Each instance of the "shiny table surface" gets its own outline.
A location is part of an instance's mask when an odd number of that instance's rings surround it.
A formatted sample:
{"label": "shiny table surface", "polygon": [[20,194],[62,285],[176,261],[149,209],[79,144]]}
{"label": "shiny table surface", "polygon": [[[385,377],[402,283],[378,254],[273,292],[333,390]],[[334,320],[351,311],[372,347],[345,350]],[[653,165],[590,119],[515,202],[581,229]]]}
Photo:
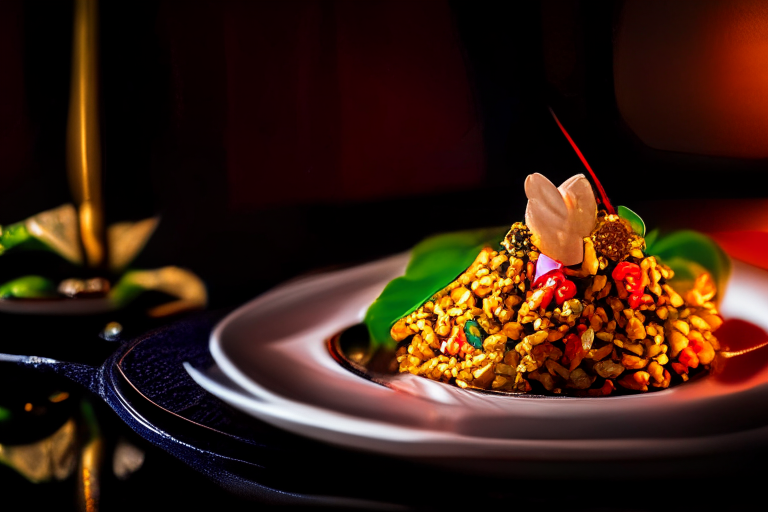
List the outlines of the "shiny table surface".
{"label": "shiny table surface", "polygon": [[[722,456],[719,474],[705,475],[697,474],[658,478],[649,464],[646,478],[624,479],[620,464],[612,474],[575,474],[566,479],[495,480],[423,466],[412,461],[353,452],[302,439],[253,420],[240,418],[266,439],[288,452],[305,471],[276,471],[262,475],[273,489],[341,493],[368,499],[351,503],[350,508],[400,508],[420,510],[437,509],[447,505],[472,507],[545,507],[564,506],[572,510],[672,510],[737,506],[762,497],[762,474],[752,468],[761,466],[768,454],[760,451]],[[26,510],[135,510],[208,509],[243,510],[285,508],[267,495],[255,496],[226,486],[214,475],[206,474],[131,424],[98,396],[56,376],[0,362],[0,406],[29,408],[28,414],[40,413],[14,432],[0,430],[1,456],[8,457],[10,447],[38,445],[34,453],[47,453],[50,458],[50,448],[43,447],[70,417],[75,423],[75,439],[70,446],[75,462],[70,469],[37,484],[8,466],[0,466],[0,487],[6,500],[23,503]],[[208,312],[161,320],[146,318],[139,304],[127,311],[96,317],[34,317],[0,314],[5,334],[0,342],[0,352],[43,356],[97,367],[126,344],[149,333],[186,322],[195,324],[203,341],[216,319],[240,304],[217,299]],[[642,206],[648,225],[660,224],[660,219],[678,219],[669,228],[689,227],[709,233],[733,255],[759,266],[768,267],[764,252],[768,222],[768,200],[664,201]],[[118,340],[108,341],[98,335],[106,322],[117,320],[125,327]],[[63,390],[67,395],[59,409],[40,412],[36,404]],[[320,507],[321,501],[306,500],[302,506],[308,509]]]}

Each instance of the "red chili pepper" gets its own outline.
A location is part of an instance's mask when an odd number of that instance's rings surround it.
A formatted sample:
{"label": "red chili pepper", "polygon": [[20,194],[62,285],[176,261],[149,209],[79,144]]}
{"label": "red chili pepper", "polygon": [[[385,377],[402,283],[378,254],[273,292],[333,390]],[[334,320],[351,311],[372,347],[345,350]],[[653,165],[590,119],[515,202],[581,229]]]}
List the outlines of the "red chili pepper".
{"label": "red chili pepper", "polygon": [[701,352],[704,348],[704,344],[702,340],[694,339],[689,338],[689,344],[688,346],[697,354]]}
{"label": "red chili pepper", "polygon": [[554,297],[557,304],[562,305],[564,301],[568,300],[574,297],[576,293],[576,287],[574,283],[567,279],[561,270],[555,269],[537,278],[535,284],[534,288],[545,288],[546,292],[541,302],[541,308],[546,308],[550,303]]}
{"label": "red chili pepper", "polygon": [[459,344],[459,348],[463,347],[464,344],[468,343],[464,329],[460,329],[458,334],[456,338],[456,340]]}
{"label": "red chili pepper", "polygon": [[627,275],[631,275],[636,276],[639,281],[641,269],[638,265],[630,262],[624,261],[619,263],[613,271],[612,276],[616,281],[620,281],[624,280]]}
{"label": "red chili pepper", "polygon": [[572,333],[566,337],[565,342],[565,349],[563,359],[563,363],[567,365],[578,356],[583,349],[582,344],[580,337]]}
{"label": "red chili pepper", "polygon": [[642,272],[640,266],[634,263],[623,261],[618,264],[612,273],[612,278],[618,282],[623,282],[629,294],[628,302],[631,308],[636,309],[644,304],[649,305],[653,303],[653,298],[649,295],[644,293],[644,287],[642,284]]}
{"label": "red chili pepper", "polygon": [[560,285],[564,280],[565,282],[565,277],[562,271],[563,270],[555,269],[537,278],[532,287],[536,289],[543,287],[556,286]]}
{"label": "red chili pepper", "polygon": [[451,343],[447,344],[446,348],[446,352],[451,355],[456,355],[462,348],[467,342],[466,336],[462,328],[454,339]]}
{"label": "red chili pepper", "polygon": [[552,287],[548,287],[544,289],[544,294],[539,308],[546,309],[551,302],[552,299],[554,295],[554,288]]}
{"label": "red chili pepper", "polygon": [[576,295],[576,286],[573,282],[569,280],[565,280],[560,287],[556,290],[555,295],[555,300],[558,305],[562,305],[566,301],[572,298]]}

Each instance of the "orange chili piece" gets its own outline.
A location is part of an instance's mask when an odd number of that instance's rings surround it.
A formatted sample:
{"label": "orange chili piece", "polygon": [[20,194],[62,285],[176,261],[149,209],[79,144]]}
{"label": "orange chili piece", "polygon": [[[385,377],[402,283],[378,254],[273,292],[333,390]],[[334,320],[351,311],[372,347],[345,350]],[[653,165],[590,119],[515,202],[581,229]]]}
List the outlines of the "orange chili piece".
{"label": "orange chili piece", "polygon": [[689,368],[697,368],[699,364],[699,360],[697,355],[692,347],[685,347],[681,352],[678,358],[679,363]]}

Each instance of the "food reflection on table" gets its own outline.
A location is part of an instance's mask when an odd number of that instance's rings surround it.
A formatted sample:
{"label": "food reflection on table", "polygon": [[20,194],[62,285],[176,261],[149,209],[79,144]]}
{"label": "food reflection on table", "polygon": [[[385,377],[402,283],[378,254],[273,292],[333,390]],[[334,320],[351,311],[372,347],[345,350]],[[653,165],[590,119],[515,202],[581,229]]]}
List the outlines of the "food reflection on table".
{"label": "food reflection on table", "polygon": [[[0,340],[0,351],[96,365],[123,340],[126,330],[134,334],[148,327],[150,318],[172,318],[180,313],[204,309],[208,301],[206,285],[193,271],[171,265],[150,269],[130,267],[157,229],[159,216],[133,221],[121,221],[105,226],[105,200],[103,193],[100,91],[99,82],[99,13],[97,0],[76,0],[73,5],[70,103],[66,135],[66,166],[73,203],[52,206],[25,219],[3,219],[0,228],[0,261],[6,281],[0,284],[0,312],[6,313],[4,328],[12,340]],[[0,378],[0,462],[34,485],[59,482],[72,484],[78,510],[93,512],[99,510],[102,481],[106,475],[123,480],[143,465],[143,450],[125,439],[105,439],[102,425],[106,419],[98,399],[71,381],[4,362]],[[149,293],[155,298],[138,306],[147,310],[136,311],[135,300]],[[19,360],[11,354],[6,361]]]}

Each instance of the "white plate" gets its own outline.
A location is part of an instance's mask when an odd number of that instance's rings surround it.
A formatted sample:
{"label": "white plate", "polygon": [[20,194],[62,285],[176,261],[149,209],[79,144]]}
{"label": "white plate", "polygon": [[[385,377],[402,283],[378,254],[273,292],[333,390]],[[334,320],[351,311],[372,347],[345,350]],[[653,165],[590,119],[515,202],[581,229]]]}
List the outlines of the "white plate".
{"label": "white plate", "polygon": [[[464,467],[472,461],[474,467],[493,473],[515,472],[507,462],[643,461],[729,452],[768,443],[768,366],[752,374],[749,378],[729,383],[707,377],[659,392],[638,395],[596,398],[552,398],[485,395],[406,374],[392,377],[392,388],[373,383],[344,370],[327,352],[326,340],[341,330],[361,321],[367,308],[391,279],[402,274],[410,255],[402,254],[354,268],[310,277],[281,286],[249,302],[225,318],[211,334],[210,350],[217,365],[205,374],[186,364],[187,371],[202,387],[229,404],[257,418],[297,434],[349,448],[391,455],[429,459]],[[734,260],[732,274],[721,304],[723,317],[744,319],[768,330],[768,322],[760,313],[768,310],[768,272]]]}

